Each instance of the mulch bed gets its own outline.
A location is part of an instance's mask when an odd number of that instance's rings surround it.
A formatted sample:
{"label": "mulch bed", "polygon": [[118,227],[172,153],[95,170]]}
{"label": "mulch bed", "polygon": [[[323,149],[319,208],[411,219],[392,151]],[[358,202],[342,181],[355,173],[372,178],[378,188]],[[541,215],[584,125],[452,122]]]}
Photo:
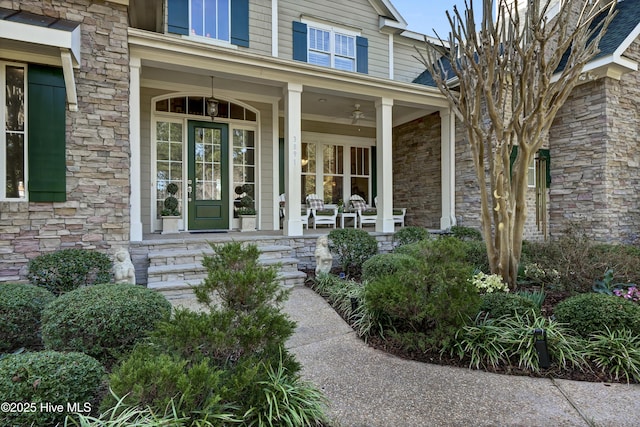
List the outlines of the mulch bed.
{"label": "mulch bed", "polygon": [[[391,337],[369,336],[366,341],[369,346],[404,359],[440,365],[474,369],[476,367],[470,367],[468,360],[461,360],[456,356],[452,356],[434,351],[411,351],[407,349]],[[500,374],[563,379],[592,382],[627,383],[624,378],[617,380],[610,375],[599,370],[596,366],[592,365],[590,371],[584,372],[578,370],[554,368],[542,369],[536,373],[520,368],[516,365],[480,368],[485,371]],[[548,317],[553,314],[553,308],[556,304],[570,296],[571,292],[563,291],[546,290],[544,303],[541,309],[542,314]],[[310,286],[315,275],[313,271],[307,271],[307,286]],[[337,311],[346,322],[351,323],[344,314]]]}

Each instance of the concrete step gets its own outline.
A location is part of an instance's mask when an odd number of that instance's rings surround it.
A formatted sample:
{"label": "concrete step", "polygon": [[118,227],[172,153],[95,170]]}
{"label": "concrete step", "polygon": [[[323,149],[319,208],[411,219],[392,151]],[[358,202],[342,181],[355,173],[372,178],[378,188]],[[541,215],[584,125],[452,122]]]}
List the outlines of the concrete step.
{"label": "concrete step", "polygon": [[[207,275],[207,271],[202,264],[204,257],[214,254],[213,249],[202,244],[197,244],[193,247],[181,246],[177,243],[171,243],[166,247],[156,248],[148,253],[149,265],[147,270],[148,282],[147,287],[155,289],[172,298],[183,298],[191,292],[191,287],[198,286]],[[282,286],[289,288],[295,286],[303,285],[306,278],[306,274],[298,270],[298,259],[291,257],[293,251],[291,247],[282,245],[265,245],[259,247],[261,252],[259,259],[260,263],[267,266],[280,265],[278,276]]]}

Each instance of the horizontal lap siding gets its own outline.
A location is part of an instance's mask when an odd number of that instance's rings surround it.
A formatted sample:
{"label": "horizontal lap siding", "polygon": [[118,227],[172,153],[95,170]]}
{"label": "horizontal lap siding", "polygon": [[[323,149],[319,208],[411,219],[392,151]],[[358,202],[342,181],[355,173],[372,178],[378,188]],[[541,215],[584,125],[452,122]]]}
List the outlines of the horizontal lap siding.
{"label": "horizontal lap siding", "polygon": [[421,74],[425,69],[424,65],[413,56],[419,56],[414,46],[416,46],[424,52],[424,43],[417,41],[410,42],[412,41],[394,42],[394,80],[402,82],[411,82]]}
{"label": "horizontal lap siding", "polygon": [[272,24],[271,26],[272,17],[271,0],[251,0],[249,3],[249,49],[241,48],[257,54],[271,56],[272,50]]}

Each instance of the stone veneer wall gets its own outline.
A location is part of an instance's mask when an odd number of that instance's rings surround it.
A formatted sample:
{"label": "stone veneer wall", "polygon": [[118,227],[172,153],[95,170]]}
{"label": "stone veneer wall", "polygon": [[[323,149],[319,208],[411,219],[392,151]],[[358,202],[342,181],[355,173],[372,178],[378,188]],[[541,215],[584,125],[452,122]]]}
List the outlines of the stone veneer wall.
{"label": "stone veneer wall", "polygon": [[[578,86],[564,107],[560,110],[551,130],[552,166],[552,179],[554,183],[551,193],[551,234],[561,233],[568,223],[577,223],[595,239],[611,242],[637,242],[640,231],[640,158],[639,142],[640,126],[640,71],[623,75],[621,80],[604,78]],[[640,44],[637,40],[625,54],[636,61],[640,61]]]}
{"label": "stone veneer wall", "polygon": [[406,225],[420,226],[432,229],[440,229],[441,205],[441,131],[439,114],[435,113],[397,127],[393,131],[393,185],[394,207],[407,207]]}
{"label": "stone veneer wall", "polygon": [[[439,114],[435,113],[394,128],[393,136],[394,188],[394,206],[407,207],[407,225],[413,225],[436,229],[440,229],[441,205],[441,131]],[[474,166],[461,122],[456,122],[456,218],[458,225],[480,229],[480,198]],[[545,238],[536,223],[535,212],[535,189],[530,189],[527,196],[528,215],[525,230],[526,239],[539,240]]]}
{"label": "stone veneer wall", "polygon": [[81,51],[82,61],[80,69],[74,70],[78,99],[78,112],[66,111],[67,202],[61,203],[0,202],[0,282],[24,279],[28,260],[40,254],[64,248],[85,248],[111,252],[117,246],[128,247],[129,235],[129,97],[129,60],[127,40],[128,19],[126,6],[98,0],[49,0],[45,2],[38,0],[0,0],[0,7],[25,10],[33,13],[81,22],[82,42]]}

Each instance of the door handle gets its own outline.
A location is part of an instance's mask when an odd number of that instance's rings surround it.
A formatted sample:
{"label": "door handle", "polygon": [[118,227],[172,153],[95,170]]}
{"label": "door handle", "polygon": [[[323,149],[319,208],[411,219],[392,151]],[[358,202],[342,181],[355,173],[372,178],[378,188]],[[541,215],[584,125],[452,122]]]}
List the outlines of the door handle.
{"label": "door handle", "polygon": [[192,192],[192,186],[189,185],[187,188],[188,194],[191,194]]}

